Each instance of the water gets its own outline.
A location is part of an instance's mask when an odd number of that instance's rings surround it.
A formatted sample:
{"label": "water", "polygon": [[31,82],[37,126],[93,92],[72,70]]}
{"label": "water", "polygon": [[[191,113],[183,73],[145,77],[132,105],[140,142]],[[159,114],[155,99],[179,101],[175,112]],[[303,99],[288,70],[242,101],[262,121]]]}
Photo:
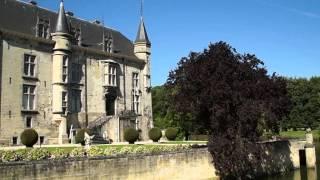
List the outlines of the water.
{"label": "water", "polygon": [[318,180],[318,179],[320,180],[320,142],[317,142],[316,145],[317,163],[317,168],[312,169],[308,169],[305,167],[300,167],[302,168],[288,173],[284,175],[279,175],[268,177],[263,178],[262,180]]}

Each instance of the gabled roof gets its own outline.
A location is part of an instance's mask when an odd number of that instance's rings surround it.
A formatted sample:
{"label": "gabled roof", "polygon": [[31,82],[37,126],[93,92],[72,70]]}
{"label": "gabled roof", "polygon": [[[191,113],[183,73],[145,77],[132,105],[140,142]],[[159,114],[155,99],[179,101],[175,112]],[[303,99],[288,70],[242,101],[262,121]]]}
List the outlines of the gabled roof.
{"label": "gabled roof", "polygon": [[[27,35],[36,36],[37,30],[37,24],[40,19],[49,21],[49,28],[51,33],[55,32],[56,24],[58,18],[58,14],[56,12],[27,3],[16,0],[0,0],[0,28],[8,30],[14,32],[22,33]],[[81,40],[83,47],[87,47],[92,48],[99,50],[103,50],[103,34],[111,34],[113,39],[113,48],[114,52],[135,58],[134,51],[134,47],[132,42],[121,33],[118,31],[110,28],[104,27],[102,25],[93,23],[71,16],[67,16],[67,20],[69,21],[71,29],[70,30],[72,34],[73,29],[77,29],[81,30]]]}
{"label": "gabled roof", "polygon": [[151,43],[148,37],[144,22],[143,18],[141,17],[139,28],[137,33],[137,37],[136,38],[135,43],[146,43],[147,45],[151,45]]}

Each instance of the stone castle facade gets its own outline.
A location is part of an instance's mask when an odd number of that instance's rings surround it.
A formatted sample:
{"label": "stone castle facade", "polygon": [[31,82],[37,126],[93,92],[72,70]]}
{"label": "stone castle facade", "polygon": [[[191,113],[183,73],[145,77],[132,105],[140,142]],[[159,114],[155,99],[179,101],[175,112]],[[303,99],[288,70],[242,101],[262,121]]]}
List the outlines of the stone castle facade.
{"label": "stone castle facade", "polygon": [[90,22],[75,18],[71,12],[66,12],[62,1],[58,13],[53,12],[37,6],[36,2],[26,3],[15,0],[0,0],[0,7],[0,143],[7,145],[20,145],[20,133],[27,128],[34,128],[39,134],[39,144],[58,144],[69,143],[77,130],[81,128],[88,128],[94,131],[97,137],[101,137],[105,140],[111,140],[115,142],[124,141],[123,136],[124,130],[130,126],[140,131],[141,140],[146,140],[149,129],[153,126],[152,115],[150,72],[150,64],[151,46],[142,17],[141,19],[136,40],[132,42],[119,32],[101,25],[98,21]]}

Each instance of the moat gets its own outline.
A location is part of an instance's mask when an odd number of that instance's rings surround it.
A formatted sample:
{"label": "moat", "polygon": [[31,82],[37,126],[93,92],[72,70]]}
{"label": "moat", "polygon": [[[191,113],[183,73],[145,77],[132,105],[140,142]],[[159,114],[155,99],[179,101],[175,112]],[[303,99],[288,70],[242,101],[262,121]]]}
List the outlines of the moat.
{"label": "moat", "polygon": [[313,169],[309,169],[304,165],[305,166],[301,166],[301,168],[294,171],[288,173],[284,175],[278,175],[270,177],[266,177],[261,180],[317,180],[319,176],[320,179],[320,142],[316,142],[316,146],[317,164],[317,168]]}

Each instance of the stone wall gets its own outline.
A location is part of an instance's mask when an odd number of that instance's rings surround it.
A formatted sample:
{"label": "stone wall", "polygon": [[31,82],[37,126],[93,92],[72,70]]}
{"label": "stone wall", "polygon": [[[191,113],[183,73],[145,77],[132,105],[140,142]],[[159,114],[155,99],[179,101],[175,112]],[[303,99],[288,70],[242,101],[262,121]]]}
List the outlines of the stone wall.
{"label": "stone wall", "polygon": [[215,177],[215,170],[211,162],[211,157],[206,148],[199,149],[193,149],[185,152],[167,153],[154,155],[127,156],[108,158],[89,158],[73,160],[35,161],[37,162],[0,163],[0,173],[2,179],[66,179],[70,180],[74,179],[78,180],[85,179],[122,179],[168,179],[172,180],[177,179],[207,179]]}

